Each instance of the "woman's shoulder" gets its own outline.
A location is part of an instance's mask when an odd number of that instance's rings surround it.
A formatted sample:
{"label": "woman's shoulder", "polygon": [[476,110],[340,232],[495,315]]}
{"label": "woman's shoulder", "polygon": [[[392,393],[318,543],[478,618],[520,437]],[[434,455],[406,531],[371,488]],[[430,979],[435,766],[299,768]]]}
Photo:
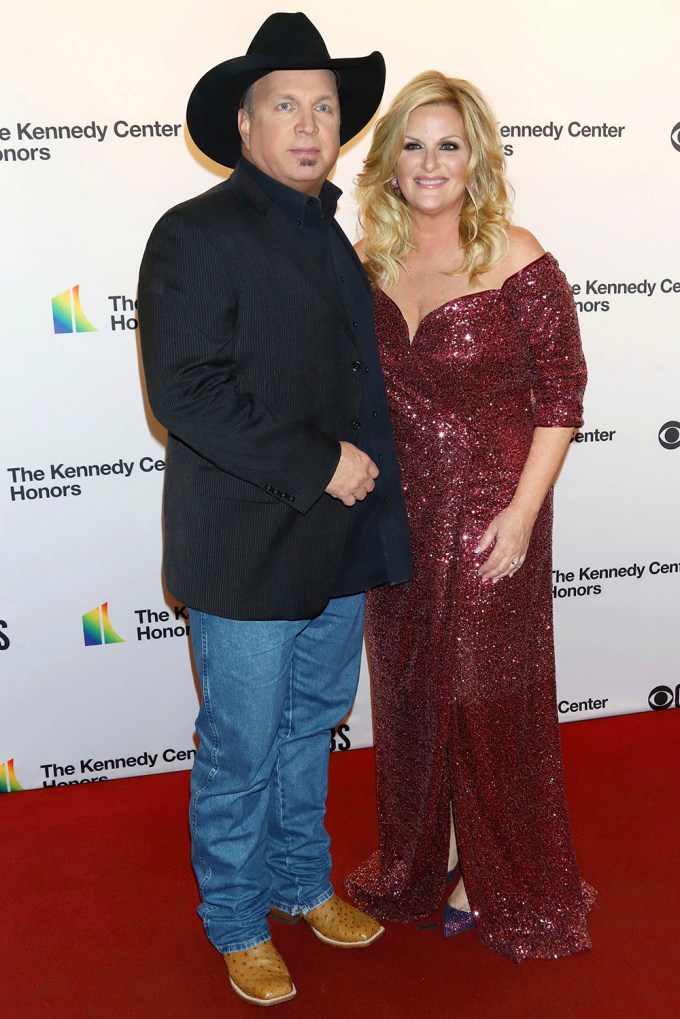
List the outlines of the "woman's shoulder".
{"label": "woman's shoulder", "polygon": [[506,278],[515,274],[545,254],[545,250],[535,236],[529,231],[521,227],[511,226],[508,230],[508,251],[503,260],[503,270]]}
{"label": "woman's shoulder", "polygon": [[528,230],[511,225],[507,230],[508,247],[504,255],[480,280],[481,289],[500,289],[504,287],[505,283],[513,278],[524,269],[545,254],[544,249],[535,237]]}

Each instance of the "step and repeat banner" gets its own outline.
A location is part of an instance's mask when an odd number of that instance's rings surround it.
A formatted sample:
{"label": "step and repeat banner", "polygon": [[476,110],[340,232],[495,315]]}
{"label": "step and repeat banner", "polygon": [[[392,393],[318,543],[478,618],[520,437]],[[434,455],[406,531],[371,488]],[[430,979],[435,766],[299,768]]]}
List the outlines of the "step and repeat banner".
{"label": "step and repeat banner", "polygon": [[[199,698],[189,655],[187,611],[163,587],[160,569],[164,434],[149,412],[141,379],[136,308],[137,272],[147,235],[165,209],[217,183],[224,171],[197,152],[183,126],[187,96],[205,69],[242,53],[275,3],[210,0],[133,2],[10,0],[3,7],[3,56],[0,65],[0,201],[2,205],[2,320],[0,484],[2,535],[0,586],[0,792],[91,782],[189,767],[195,751],[194,722]],[[303,5],[336,56],[358,56],[380,48],[389,66],[385,105],[408,78],[429,67],[472,80],[489,96],[496,110],[516,200],[515,221],[531,229],[560,262],[574,289],[590,371],[585,428],[577,435],[556,488],[554,587],[560,716],[564,720],[677,707],[680,699],[679,631],[680,370],[680,64],[677,53],[680,9],[674,0],[637,4],[491,0],[480,6],[436,3],[416,12],[403,0],[347,1],[337,10],[318,0]],[[333,180],[345,191],[338,216],[351,238],[357,236],[353,181],[369,145],[370,130],[342,152]],[[370,695],[365,666],[355,710],[332,736],[336,751],[371,744]]]}

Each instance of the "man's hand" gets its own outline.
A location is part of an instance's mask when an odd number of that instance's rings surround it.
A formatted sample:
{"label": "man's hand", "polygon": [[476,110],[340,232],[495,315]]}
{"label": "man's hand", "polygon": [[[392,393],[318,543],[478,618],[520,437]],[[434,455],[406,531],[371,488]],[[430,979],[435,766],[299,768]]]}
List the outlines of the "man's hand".
{"label": "man's hand", "polygon": [[357,501],[362,501],[375,487],[375,479],[379,473],[378,468],[369,456],[347,441],[340,441],[341,451],[341,456],[333,476],[325,490],[329,495],[340,500],[347,506],[352,506]]}

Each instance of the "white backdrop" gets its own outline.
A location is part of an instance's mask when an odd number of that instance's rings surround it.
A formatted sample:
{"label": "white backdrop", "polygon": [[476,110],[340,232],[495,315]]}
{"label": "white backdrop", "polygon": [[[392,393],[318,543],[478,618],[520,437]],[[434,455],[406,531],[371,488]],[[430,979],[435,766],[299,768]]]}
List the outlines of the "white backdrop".
{"label": "white backdrop", "polygon": [[[164,436],[144,405],[134,303],[138,267],[147,236],[164,209],[217,183],[222,171],[199,154],[183,129],[185,102],[195,81],[212,65],[243,52],[274,3],[181,1],[5,0],[0,68],[0,169],[2,213],[2,314],[0,660],[0,792],[188,767],[193,756],[196,703],[183,611],[162,588],[160,511]],[[675,0],[559,4],[550,0],[489,0],[483,5],[433,3],[418,17],[404,0],[347,0],[336,10],[324,0],[307,0],[305,8],[336,56],[355,56],[381,48],[389,65],[384,107],[404,81],[430,66],[476,82],[493,100],[517,197],[515,218],[557,256],[575,289],[590,375],[585,427],[556,486],[555,599],[560,717],[565,720],[679,705],[677,504],[680,457],[679,317],[680,305],[680,65],[677,52],[680,8]],[[334,178],[344,191],[339,218],[350,236],[356,235],[352,183],[369,144],[370,131],[342,153]],[[371,743],[368,684],[365,670],[355,710],[335,741],[340,750]]]}

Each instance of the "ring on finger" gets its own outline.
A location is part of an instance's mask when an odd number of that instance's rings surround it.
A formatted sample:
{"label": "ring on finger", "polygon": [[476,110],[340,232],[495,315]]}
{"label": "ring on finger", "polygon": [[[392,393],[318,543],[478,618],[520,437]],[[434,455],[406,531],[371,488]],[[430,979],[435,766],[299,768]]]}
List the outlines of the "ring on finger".
{"label": "ring on finger", "polygon": [[515,559],[511,560],[511,565],[517,569],[521,567],[524,561],[520,560],[513,560]]}

